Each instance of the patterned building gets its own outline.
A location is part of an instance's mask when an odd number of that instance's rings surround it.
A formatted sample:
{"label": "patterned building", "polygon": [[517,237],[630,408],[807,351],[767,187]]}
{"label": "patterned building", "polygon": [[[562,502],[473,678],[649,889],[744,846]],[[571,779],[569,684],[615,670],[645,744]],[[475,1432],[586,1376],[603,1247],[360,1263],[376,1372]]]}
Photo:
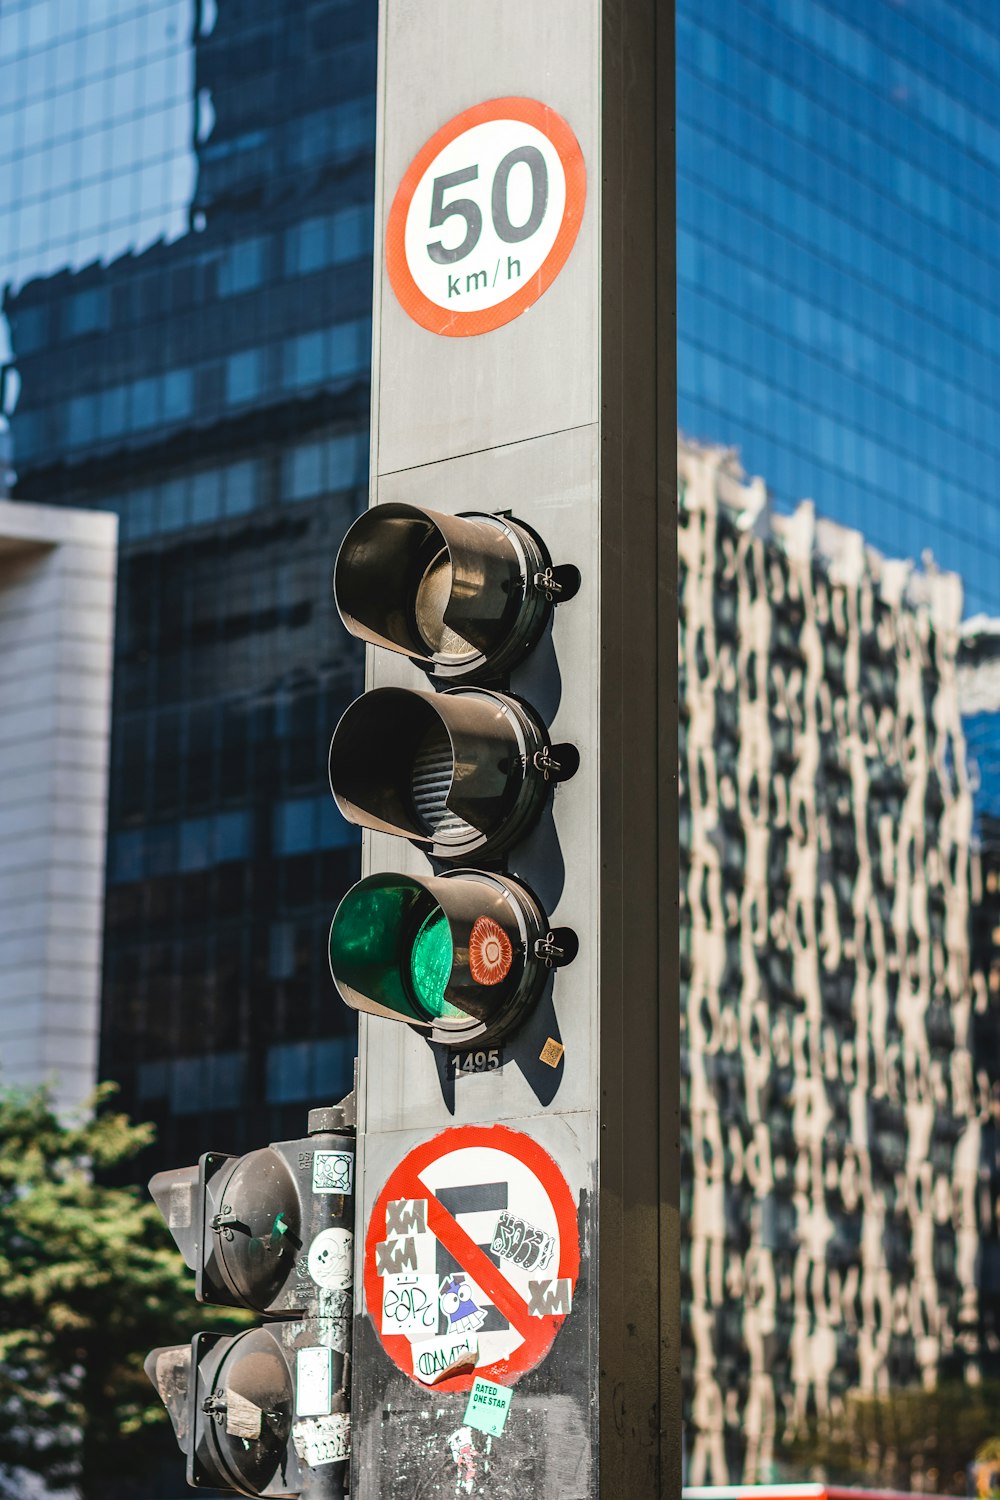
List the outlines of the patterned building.
{"label": "patterned building", "polygon": [[974,883],[973,808],[955,669],[963,591],[958,576],[882,558],[855,532],[817,518],[809,501],[788,517],[771,513],[762,481],[746,482],[732,453],[683,443],[680,458],[681,870],[686,1228],[682,1290],[687,1313],[690,1483],[766,1477],[779,1453],[776,1438],[814,1413],[835,1415],[849,1388],[878,1393],[955,1374],[976,1379],[981,1361],[979,1174],[990,1086],[974,1059],[974,1015],[997,1001],[971,972],[970,923]]}

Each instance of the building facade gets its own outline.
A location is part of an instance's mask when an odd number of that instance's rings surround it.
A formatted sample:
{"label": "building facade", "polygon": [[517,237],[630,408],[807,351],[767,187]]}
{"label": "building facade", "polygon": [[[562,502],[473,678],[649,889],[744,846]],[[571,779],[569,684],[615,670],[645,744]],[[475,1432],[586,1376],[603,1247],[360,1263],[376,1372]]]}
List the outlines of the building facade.
{"label": "building facade", "polygon": [[952,1379],[979,1379],[996,1361],[996,1292],[984,1243],[996,1239],[982,1169],[995,1152],[994,1087],[1000,1066],[994,1047],[1000,995],[973,963],[975,902],[980,884],[957,674],[963,592],[959,577],[882,558],[859,533],[819,519],[807,502],[788,517],[771,512],[762,482],[746,483],[732,453],[683,444],[680,457],[681,891],[685,1241],[682,1253],[689,1419],[689,1482],[771,1479],[783,1440],[842,1413],[848,1391],[875,1394]]}
{"label": "building facade", "polygon": [[55,1106],[64,1111],[82,1103],[97,1084],[101,958],[105,893],[106,825],[116,564],[116,518],[110,515],[0,501],[0,1086],[28,1088],[51,1084]]}

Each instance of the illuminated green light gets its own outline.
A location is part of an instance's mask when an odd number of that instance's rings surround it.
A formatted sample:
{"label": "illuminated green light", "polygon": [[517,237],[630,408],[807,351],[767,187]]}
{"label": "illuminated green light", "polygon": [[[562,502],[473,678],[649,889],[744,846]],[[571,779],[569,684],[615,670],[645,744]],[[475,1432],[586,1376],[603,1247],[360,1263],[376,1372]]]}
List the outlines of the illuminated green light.
{"label": "illuminated green light", "polygon": [[453,948],[450,925],[441,907],[435,907],[419,928],[413,943],[410,956],[410,971],[413,988],[416,998],[429,1017],[434,1019],[447,1018],[467,1019],[466,1014],[445,1000],[445,992],[451,973],[453,962]]}

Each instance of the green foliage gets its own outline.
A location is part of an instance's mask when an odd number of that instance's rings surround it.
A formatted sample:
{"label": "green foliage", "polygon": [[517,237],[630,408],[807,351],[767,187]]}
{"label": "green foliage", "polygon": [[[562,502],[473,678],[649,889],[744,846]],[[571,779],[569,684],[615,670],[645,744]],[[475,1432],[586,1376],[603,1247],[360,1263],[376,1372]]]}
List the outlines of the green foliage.
{"label": "green foliage", "polygon": [[101,1174],[134,1158],[153,1138],[153,1126],[136,1124],[104,1107],[115,1089],[105,1084],[77,1122],[65,1125],[56,1117],[45,1089],[30,1094],[0,1089],[0,1495],[16,1494],[12,1471],[19,1467],[34,1471],[56,1487],[71,1484],[85,1500],[102,1493],[105,1478],[140,1473],[174,1441],[164,1411],[143,1371],[143,1359],[152,1346],[186,1341],[199,1326],[223,1327],[234,1322],[232,1315],[197,1307],[192,1280],[157,1211],[142,1189],[102,1185]]}
{"label": "green foliage", "polygon": [[832,1483],[865,1484],[881,1489],[916,1490],[948,1495],[965,1495],[968,1465],[988,1450],[1000,1452],[1000,1384],[986,1382],[976,1387],[948,1381],[931,1390],[912,1388],[877,1397],[850,1391],[838,1417],[816,1422],[785,1440],[785,1464],[801,1478],[807,1471]]}

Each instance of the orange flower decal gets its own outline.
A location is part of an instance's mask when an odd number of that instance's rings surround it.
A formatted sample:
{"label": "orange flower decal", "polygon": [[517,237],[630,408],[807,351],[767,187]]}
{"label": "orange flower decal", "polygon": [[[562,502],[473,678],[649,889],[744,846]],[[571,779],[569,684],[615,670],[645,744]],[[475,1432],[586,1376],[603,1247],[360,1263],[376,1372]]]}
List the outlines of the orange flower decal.
{"label": "orange flower decal", "polygon": [[510,971],[513,958],[512,945],[505,931],[493,920],[485,916],[479,916],[471,931],[469,945],[469,965],[474,980],[481,985],[494,985],[503,980]]}

